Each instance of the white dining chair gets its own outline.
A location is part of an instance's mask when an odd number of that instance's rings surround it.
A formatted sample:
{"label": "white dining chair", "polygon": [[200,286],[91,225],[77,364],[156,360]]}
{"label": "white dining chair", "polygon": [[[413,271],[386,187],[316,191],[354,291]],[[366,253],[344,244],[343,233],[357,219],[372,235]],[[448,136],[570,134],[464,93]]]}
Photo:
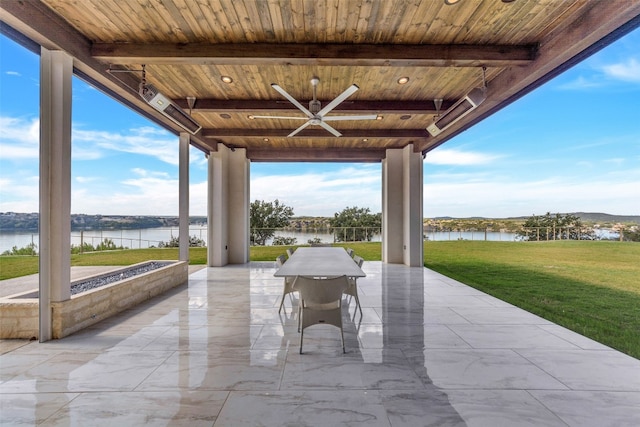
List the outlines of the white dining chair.
{"label": "white dining chair", "polygon": [[[281,312],[284,305],[285,296],[294,292],[297,292],[293,288],[294,281],[294,277],[284,277],[283,286],[283,292],[279,309],[279,313]],[[285,255],[281,255],[276,258],[276,267],[279,268],[287,261]]]}
{"label": "white dining chair", "polygon": [[[357,281],[357,277],[348,277],[348,286],[346,290],[345,288],[344,294],[350,296],[354,298],[356,302],[356,310],[360,309],[360,314],[362,318],[362,309],[360,303],[358,294]],[[354,262],[361,268],[365,260],[361,257],[356,255],[354,258]]]}
{"label": "white dining chair", "polygon": [[348,286],[348,281],[346,276],[342,276],[322,279],[302,276],[298,276],[294,283],[293,288],[298,291],[300,296],[299,311],[300,353],[303,354],[303,348],[304,330],[311,326],[319,324],[326,324],[335,326],[340,329],[343,353],[346,353],[342,323],[342,296],[344,291]]}

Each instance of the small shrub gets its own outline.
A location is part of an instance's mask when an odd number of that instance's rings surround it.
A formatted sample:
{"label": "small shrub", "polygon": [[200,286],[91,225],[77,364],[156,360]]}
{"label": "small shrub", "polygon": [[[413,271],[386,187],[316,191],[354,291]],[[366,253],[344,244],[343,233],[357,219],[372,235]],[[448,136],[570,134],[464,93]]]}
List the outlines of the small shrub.
{"label": "small shrub", "polygon": [[[160,248],[170,248],[179,247],[179,236],[172,236],[169,242],[166,243],[161,241],[158,246]],[[194,235],[189,237],[189,247],[206,247],[204,240],[199,238]]]}
{"label": "small shrub", "polygon": [[17,248],[17,246],[12,246],[14,247],[10,250],[5,251],[0,255],[25,255],[34,256],[38,254],[37,251],[37,246],[35,243],[31,243],[26,246],[22,248]]}
{"label": "small shrub", "polygon": [[274,237],[272,245],[275,246],[282,246],[295,245],[297,242],[297,238],[293,237],[289,237],[278,236]]}

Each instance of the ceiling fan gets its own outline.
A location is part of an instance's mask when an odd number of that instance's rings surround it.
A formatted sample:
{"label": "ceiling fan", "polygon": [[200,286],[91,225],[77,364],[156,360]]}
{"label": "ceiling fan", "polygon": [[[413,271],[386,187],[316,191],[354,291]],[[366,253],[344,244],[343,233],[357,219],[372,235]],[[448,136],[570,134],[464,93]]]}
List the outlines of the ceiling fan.
{"label": "ceiling fan", "polygon": [[311,84],[313,88],[313,98],[309,103],[309,109],[306,108],[277,84],[274,83],[270,85],[306,115],[303,117],[281,116],[252,116],[252,118],[259,119],[282,119],[305,120],[307,121],[287,136],[292,137],[310,125],[320,126],[339,138],[342,134],[325,122],[334,121],[359,120],[377,120],[377,114],[365,115],[326,116],[330,112],[347,98],[359,89],[357,85],[353,84],[322,109],[321,104],[317,97],[317,86],[321,80],[317,77],[311,78]]}

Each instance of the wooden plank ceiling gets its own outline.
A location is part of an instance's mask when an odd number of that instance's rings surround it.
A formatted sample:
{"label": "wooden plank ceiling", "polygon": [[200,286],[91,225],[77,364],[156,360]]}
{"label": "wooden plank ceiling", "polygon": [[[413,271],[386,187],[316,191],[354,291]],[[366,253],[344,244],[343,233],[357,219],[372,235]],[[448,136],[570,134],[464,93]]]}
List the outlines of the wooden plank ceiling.
{"label": "wooden plank ceiling", "polygon": [[[193,138],[193,143],[205,150],[216,150],[219,143],[236,148],[245,148],[252,161],[381,161],[387,148],[401,148],[413,143],[414,150],[425,153],[539,85],[589,53],[638,26],[640,2],[624,0],[536,0],[462,0],[451,6],[440,0],[222,0],[218,1],[190,0],[83,0],[1,1],[3,32],[25,37],[49,49],[62,49],[74,56],[77,73],[177,133],[184,130],[146,104],[137,93],[144,67],[146,80],[193,117],[203,128]],[[321,126],[311,125],[292,137],[286,136],[306,121],[280,118],[251,119],[255,116],[306,116],[270,85],[275,82],[307,109],[313,96],[311,78],[318,77],[317,96],[323,107],[354,83],[360,88],[326,116],[375,115],[377,120],[346,120],[326,122],[343,135],[337,138]],[[440,114],[473,89],[482,86],[486,82],[486,101],[435,138],[425,130]],[[440,110],[436,110],[434,99],[443,99]],[[187,97],[196,98],[191,109]],[[407,84],[398,84],[400,78],[408,78]],[[223,82],[225,75],[233,82]]]}

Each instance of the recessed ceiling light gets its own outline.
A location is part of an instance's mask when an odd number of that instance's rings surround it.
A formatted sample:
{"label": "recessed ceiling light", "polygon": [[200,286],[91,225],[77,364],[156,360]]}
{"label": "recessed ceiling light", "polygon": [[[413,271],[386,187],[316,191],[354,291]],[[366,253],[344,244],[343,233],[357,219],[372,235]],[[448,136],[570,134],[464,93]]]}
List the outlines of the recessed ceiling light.
{"label": "recessed ceiling light", "polygon": [[264,143],[265,142],[269,142],[269,138],[263,138]]}
{"label": "recessed ceiling light", "polygon": [[362,141],[363,142],[368,142],[368,139],[367,138],[363,138]]}
{"label": "recessed ceiling light", "polygon": [[233,82],[233,79],[229,76],[221,76],[221,80],[225,83],[229,84]]}
{"label": "recessed ceiling light", "polygon": [[398,85],[399,84],[402,85],[408,83],[409,79],[409,77],[402,77],[397,80]]}
{"label": "recessed ceiling light", "polygon": [[247,118],[251,120],[253,120],[256,118],[252,115],[248,115]]}
{"label": "recessed ceiling light", "polygon": [[230,119],[231,117],[232,116],[226,113],[222,113],[221,112],[220,117],[226,119]]}
{"label": "recessed ceiling light", "polygon": [[459,2],[461,0],[444,0],[444,3],[447,5],[453,5]]}
{"label": "recessed ceiling light", "polygon": [[411,115],[403,115],[399,117],[401,118],[399,119],[403,120],[407,120],[411,118]]}
{"label": "recessed ceiling light", "polygon": [[384,117],[381,115],[377,115],[376,120],[383,120]]}

